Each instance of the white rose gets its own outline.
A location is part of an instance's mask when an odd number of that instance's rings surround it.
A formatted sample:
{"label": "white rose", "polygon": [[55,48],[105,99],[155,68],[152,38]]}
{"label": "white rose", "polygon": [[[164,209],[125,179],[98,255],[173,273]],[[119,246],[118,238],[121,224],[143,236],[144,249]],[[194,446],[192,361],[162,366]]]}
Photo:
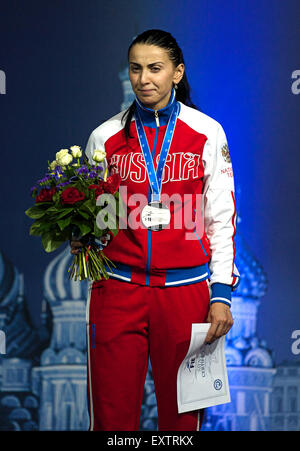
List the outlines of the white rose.
{"label": "white rose", "polygon": [[49,169],[53,171],[58,164],[56,160],[52,161],[49,165]]}
{"label": "white rose", "polygon": [[62,157],[67,154],[68,154],[68,151],[70,150],[66,149],[61,149],[60,151],[56,153],[56,160],[60,159]]}
{"label": "white rose", "polygon": [[61,156],[61,157],[56,159],[57,163],[61,166],[65,166],[69,164],[70,164],[73,159],[72,155],[71,155],[67,153]]}
{"label": "white rose", "polygon": [[82,155],[82,151],[80,147],[80,146],[73,145],[75,146],[71,146],[70,149],[73,157],[76,158],[80,158]]}
{"label": "white rose", "polygon": [[101,162],[105,159],[106,155],[106,152],[103,150],[96,149],[94,152],[92,159],[96,162]]}

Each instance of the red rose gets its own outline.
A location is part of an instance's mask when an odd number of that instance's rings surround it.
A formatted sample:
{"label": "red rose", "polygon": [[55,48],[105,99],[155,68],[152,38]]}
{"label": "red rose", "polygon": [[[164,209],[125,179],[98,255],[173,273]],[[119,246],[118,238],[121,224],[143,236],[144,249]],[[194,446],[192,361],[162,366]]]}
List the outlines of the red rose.
{"label": "red rose", "polygon": [[54,187],[50,189],[44,188],[42,188],[40,192],[36,197],[35,203],[45,202],[52,202],[53,195],[57,192],[56,191],[55,187]]}
{"label": "red rose", "polygon": [[117,191],[121,183],[121,179],[120,175],[116,173],[108,177],[106,182],[104,184],[104,188],[105,192],[107,192],[113,194]]}
{"label": "red rose", "polygon": [[61,194],[61,200],[63,204],[70,204],[72,205],[84,199],[85,197],[84,193],[83,192],[79,192],[77,188],[73,187],[68,187],[70,188],[66,188]]}
{"label": "red rose", "polygon": [[104,193],[103,185],[103,181],[102,183],[100,180],[98,184],[93,184],[88,186],[90,187],[87,188],[92,189],[96,190],[95,191],[95,196],[97,200],[98,196]]}

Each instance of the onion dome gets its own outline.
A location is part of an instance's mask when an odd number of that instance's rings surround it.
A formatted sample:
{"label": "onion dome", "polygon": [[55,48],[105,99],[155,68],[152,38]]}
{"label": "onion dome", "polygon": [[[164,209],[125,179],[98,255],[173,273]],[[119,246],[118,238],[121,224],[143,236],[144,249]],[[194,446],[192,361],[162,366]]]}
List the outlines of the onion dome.
{"label": "onion dome", "polygon": [[233,293],[233,296],[237,296],[242,298],[246,301],[252,300],[258,300],[266,294],[268,282],[267,281],[267,277],[261,265],[257,259],[253,254],[250,248],[239,231],[242,220],[241,213],[241,195],[242,189],[237,183],[235,196],[236,200],[237,220],[237,232],[235,236],[235,250],[236,248],[235,264],[240,274],[240,281],[238,286]]}
{"label": "onion dome", "polygon": [[[14,306],[19,294],[20,286],[20,275],[17,269],[0,250],[0,314],[4,315],[9,318],[14,310]],[[4,325],[1,324],[1,316],[0,319],[0,327]]]}
{"label": "onion dome", "polygon": [[228,344],[226,346],[226,353],[225,351],[226,357],[226,364],[229,366],[241,366],[243,362],[243,358],[242,354],[239,349],[234,348],[232,345]]}
{"label": "onion dome", "polygon": [[235,262],[241,276],[240,282],[236,290],[234,291],[233,296],[240,296],[246,299],[260,299],[266,294],[268,282],[267,281],[267,277],[261,265],[253,254],[242,236],[238,232],[235,238],[236,255]]}
{"label": "onion dome", "polygon": [[259,341],[257,337],[253,337],[250,341],[250,348],[245,355],[244,361],[244,365],[254,367],[273,367],[274,364],[271,353],[267,348],[264,340]]}
{"label": "onion dome", "polygon": [[41,357],[41,365],[71,364],[81,364],[83,360],[83,355],[76,351],[70,349],[74,348],[84,354],[86,347],[86,339],[85,320],[86,302],[88,295],[88,280],[83,281],[70,279],[68,270],[73,261],[74,257],[70,252],[70,247],[68,244],[60,253],[55,256],[46,269],[44,276],[44,298],[50,305],[52,316],[52,323],[53,327],[50,345],[43,353]]}
{"label": "onion dome", "polygon": [[70,252],[70,247],[68,244],[62,252],[55,256],[46,269],[44,277],[44,297],[52,304],[56,304],[63,301],[86,300],[87,294],[87,281],[82,281],[69,279],[68,269],[72,262],[74,257]]}
{"label": "onion dome", "polygon": [[41,366],[59,365],[86,365],[86,358],[84,354],[75,348],[68,347],[63,349],[56,353],[53,349],[49,348],[44,351],[41,358]]}
{"label": "onion dome", "polygon": [[27,395],[24,399],[21,392],[21,394],[15,393],[17,394],[11,395],[12,394],[4,395],[0,400],[0,411],[1,421],[0,430],[7,431],[14,430],[12,431],[29,430],[38,430],[38,425],[35,420],[37,416],[38,408],[39,407],[37,398],[31,395]]}
{"label": "onion dome", "polygon": [[228,366],[258,367],[259,368],[270,368],[274,367],[275,363],[273,357],[272,352],[267,348],[265,340],[260,340],[256,337],[251,337],[247,338],[241,337],[233,339],[227,339],[225,348],[226,362]]}
{"label": "onion dome", "polygon": [[24,299],[24,289],[23,276],[4,254],[0,250],[0,329],[4,331],[5,335],[5,353],[7,358],[21,358],[25,359],[29,358],[34,362],[38,361],[40,352],[43,345],[43,340],[41,340],[38,330],[33,326],[27,304]]}

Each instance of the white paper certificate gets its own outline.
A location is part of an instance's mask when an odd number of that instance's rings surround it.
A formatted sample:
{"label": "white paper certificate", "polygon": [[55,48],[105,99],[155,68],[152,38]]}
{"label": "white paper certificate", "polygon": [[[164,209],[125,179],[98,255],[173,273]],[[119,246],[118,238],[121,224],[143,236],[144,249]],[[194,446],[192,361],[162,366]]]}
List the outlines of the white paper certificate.
{"label": "white paper certificate", "polygon": [[178,369],[177,380],[177,400],[179,413],[191,411],[211,406],[230,402],[230,394],[229,389],[224,346],[225,342],[225,336],[220,337],[211,344],[204,344],[205,339],[210,325],[209,323],[192,324],[191,340],[188,353]]}

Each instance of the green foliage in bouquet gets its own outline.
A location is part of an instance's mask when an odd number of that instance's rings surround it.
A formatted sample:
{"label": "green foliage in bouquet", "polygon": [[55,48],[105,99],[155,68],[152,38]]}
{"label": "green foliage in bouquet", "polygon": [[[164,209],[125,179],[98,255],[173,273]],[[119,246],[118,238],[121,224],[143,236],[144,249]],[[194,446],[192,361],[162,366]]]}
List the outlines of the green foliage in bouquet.
{"label": "green foliage in bouquet", "polygon": [[[125,214],[118,190],[121,180],[117,173],[107,177],[107,167],[105,170],[105,151],[95,150],[93,156],[95,164],[91,164],[86,160],[81,164],[82,152],[80,146],[71,146],[70,150],[64,149],[56,153],[56,159],[48,165],[48,171],[42,179],[38,180],[36,185],[31,188],[32,197],[35,198],[35,205],[25,211],[26,215],[34,220],[29,230],[30,235],[40,236],[44,250],[51,253],[67,241],[74,240],[80,240],[85,244],[78,255],[74,255],[73,261],[69,269],[69,277],[81,280],[99,280],[104,276],[107,280],[108,276],[105,264],[111,269],[110,264],[115,266],[105,255],[95,242],[105,235],[110,234],[112,238],[117,235],[119,228],[119,219]],[[96,219],[100,212],[103,226],[99,229]],[[100,204],[97,199],[104,194],[105,201]]]}

